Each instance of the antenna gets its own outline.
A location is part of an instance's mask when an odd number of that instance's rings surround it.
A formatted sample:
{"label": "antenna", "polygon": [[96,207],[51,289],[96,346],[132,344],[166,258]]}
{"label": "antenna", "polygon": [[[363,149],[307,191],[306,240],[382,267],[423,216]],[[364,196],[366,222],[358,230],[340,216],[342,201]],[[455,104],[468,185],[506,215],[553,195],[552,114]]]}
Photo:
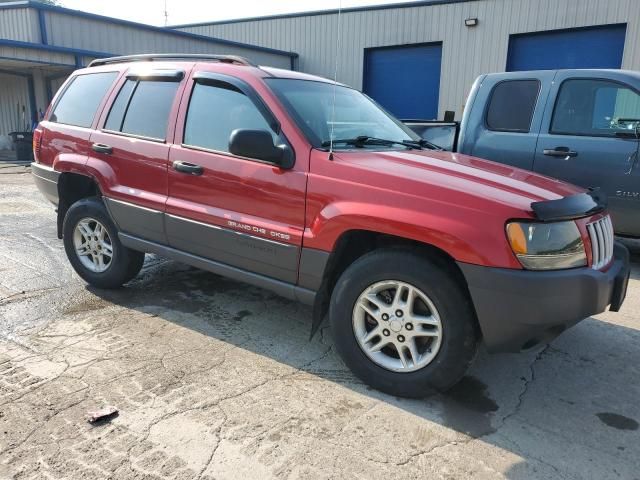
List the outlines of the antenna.
{"label": "antenna", "polygon": [[337,30],[335,52],[335,67],[334,74],[333,93],[331,117],[330,140],[330,146],[328,159],[333,161],[333,141],[334,137],[335,115],[336,92],[337,86],[338,62],[338,57],[340,45],[341,31],[341,20],[342,0],[340,0],[339,5],[337,23]]}
{"label": "antenna", "polygon": [[168,13],[167,4],[167,0],[165,0],[164,3],[164,9],[165,25],[163,26],[167,27],[168,25]]}

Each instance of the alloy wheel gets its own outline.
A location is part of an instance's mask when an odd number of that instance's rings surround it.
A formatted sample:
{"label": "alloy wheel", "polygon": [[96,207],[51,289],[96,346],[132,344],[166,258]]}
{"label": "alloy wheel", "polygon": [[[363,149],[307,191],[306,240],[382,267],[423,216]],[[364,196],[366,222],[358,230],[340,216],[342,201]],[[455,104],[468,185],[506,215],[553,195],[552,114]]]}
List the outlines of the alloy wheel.
{"label": "alloy wheel", "polygon": [[386,369],[401,373],[415,371],[425,367],[434,359],[440,349],[442,338],[442,325],[439,314],[434,304],[428,296],[418,288],[408,283],[394,280],[388,280],[375,283],[366,288],[357,299],[353,311],[353,330],[360,348],[376,364]]}
{"label": "alloy wheel", "polygon": [[104,225],[94,218],[87,217],[80,220],[77,224],[74,230],[73,239],[74,247],[77,255],[83,266],[92,272],[97,273],[105,272],[111,265],[113,258],[113,245],[108,232]]}

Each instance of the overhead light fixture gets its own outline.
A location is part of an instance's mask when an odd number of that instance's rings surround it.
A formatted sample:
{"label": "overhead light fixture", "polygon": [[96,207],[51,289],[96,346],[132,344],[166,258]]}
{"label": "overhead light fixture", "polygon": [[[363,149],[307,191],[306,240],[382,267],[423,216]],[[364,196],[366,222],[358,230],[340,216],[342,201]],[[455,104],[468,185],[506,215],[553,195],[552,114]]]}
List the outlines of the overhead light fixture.
{"label": "overhead light fixture", "polygon": [[469,18],[465,19],[465,26],[470,27],[474,27],[478,25],[478,19],[476,18]]}

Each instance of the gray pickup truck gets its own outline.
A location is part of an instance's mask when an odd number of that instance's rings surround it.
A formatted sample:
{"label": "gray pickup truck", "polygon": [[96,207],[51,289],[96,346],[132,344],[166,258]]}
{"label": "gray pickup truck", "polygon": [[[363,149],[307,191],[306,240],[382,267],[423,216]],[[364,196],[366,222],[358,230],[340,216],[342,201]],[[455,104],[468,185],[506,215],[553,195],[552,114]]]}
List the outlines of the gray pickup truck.
{"label": "gray pickup truck", "polygon": [[606,193],[616,233],[621,236],[640,237],[640,167],[638,153],[640,146],[640,73],[620,70],[551,70],[489,74],[480,76],[473,85],[466,104],[462,122],[428,122],[417,120],[405,120],[406,124],[425,139],[446,149],[530,170],[570,182],[583,187],[599,187]]}

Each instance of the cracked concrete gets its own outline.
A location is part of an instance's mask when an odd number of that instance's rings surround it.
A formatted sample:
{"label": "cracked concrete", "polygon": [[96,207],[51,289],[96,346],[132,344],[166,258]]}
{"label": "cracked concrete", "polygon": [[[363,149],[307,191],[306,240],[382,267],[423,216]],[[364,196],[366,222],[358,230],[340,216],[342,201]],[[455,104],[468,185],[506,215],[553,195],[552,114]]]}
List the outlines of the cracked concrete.
{"label": "cracked concrete", "polygon": [[[33,479],[148,479],[327,478],[638,479],[640,470],[640,386],[638,368],[640,361],[640,265],[634,264],[628,299],[621,313],[605,313],[578,325],[544,348],[518,355],[488,355],[481,352],[470,374],[449,393],[418,401],[395,398],[376,392],[354,378],[335,355],[327,326],[309,343],[310,309],[263,291],[149,255],[141,275],[120,291],[102,292],[88,287],[71,271],[55,231],[55,214],[35,189],[23,166],[0,174],[0,478]],[[105,405],[117,405],[120,415],[109,422],[94,426],[86,422],[86,411]]]}

